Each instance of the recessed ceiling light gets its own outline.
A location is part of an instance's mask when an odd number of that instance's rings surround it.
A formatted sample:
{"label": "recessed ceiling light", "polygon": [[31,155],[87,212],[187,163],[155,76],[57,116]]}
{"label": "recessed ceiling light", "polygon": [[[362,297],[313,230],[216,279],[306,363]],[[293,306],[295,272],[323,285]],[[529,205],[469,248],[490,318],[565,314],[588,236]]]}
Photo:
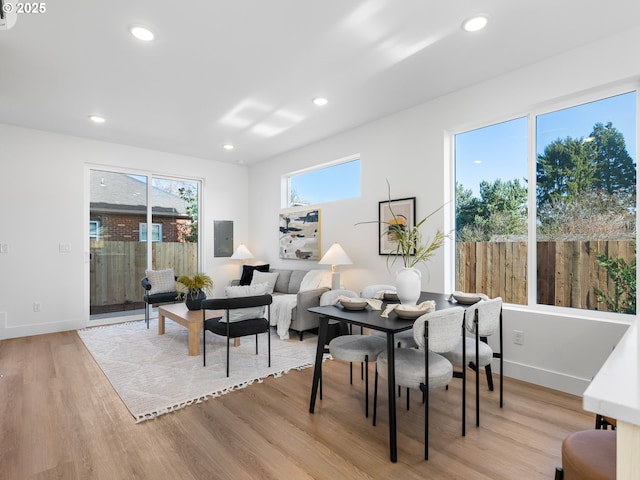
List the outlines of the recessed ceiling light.
{"label": "recessed ceiling light", "polygon": [[478,31],[482,29],[487,25],[488,21],[488,15],[476,15],[476,16],[469,18],[463,22],[462,27],[465,31],[470,32],[474,32]]}
{"label": "recessed ceiling light", "polygon": [[132,25],[130,28],[130,33],[136,38],[142,41],[152,41],[154,38],[154,34],[149,28],[142,25]]}
{"label": "recessed ceiling light", "polygon": [[105,121],[105,120],[102,116],[96,115],[89,115],[89,119],[95,123],[104,123]]}
{"label": "recessed ceiling light", "polygon": [[313,99],[313,103],[318,106],[323,106],[327,104],[328,102],[329,101],[325,98],[321,97],[317,97]]}
{"label": "recessed ceiling light", "polygon": [[234,149],[234,145],[230,144],[224,144],[223,147],[225,150],[232,150]]}

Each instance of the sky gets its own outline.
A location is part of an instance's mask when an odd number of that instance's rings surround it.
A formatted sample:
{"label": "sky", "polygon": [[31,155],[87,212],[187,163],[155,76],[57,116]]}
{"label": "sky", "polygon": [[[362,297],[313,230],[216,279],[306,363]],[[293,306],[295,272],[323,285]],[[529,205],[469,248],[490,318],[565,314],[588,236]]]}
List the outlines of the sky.
{"label": "sky", "polygon": [[[528,175],[527,116],[509,121],[455,135],[455,180],[479,197],[479,185],[482,180],[492,182],[497,179],[508,180],[518,179],[524,187]],[[629,155],[636,161],[636,92],[631,92],[585,104],[537,116],[537,135],[536,148],[538,153],[543,153],[545,146],[558,139],[573,138],[587,138],[596,123],[610,123],[623,134]],[[327,168],[309,172],[291,177],[291,185],[308,203],[315,204],[340,199],[360,196],[360,161],[352,161]]]}
{"label": "sky", "polygon": [[[523,117],[511,121],[455,135],[456,181],[466,188],[472,190],[475,196],[479,196],[479,184],[482,179],[492,182],[496,179],[509,180],[520,179],[521,185],[526,185],[523,179],[528,176],[527,157],[527,118]],[[587,138],[597,122],[604,123],[611,122],[615,128],[623,134],[629,155],[636,161],[636,93],[632,92],[602,100],[537,116],[537,137],[536,148],[538,153],[543,152],[546,145],[558,139],[573,138]]]}
{"label": "sky", "polygon": [[310,204],[315,204],[340,199],[358,197],[360,193],[360,160],[356,160],[335,165],[331,167],[318,170],[295,176],[291,178],[291,185],[292,189],[299,193],[301,197]]}

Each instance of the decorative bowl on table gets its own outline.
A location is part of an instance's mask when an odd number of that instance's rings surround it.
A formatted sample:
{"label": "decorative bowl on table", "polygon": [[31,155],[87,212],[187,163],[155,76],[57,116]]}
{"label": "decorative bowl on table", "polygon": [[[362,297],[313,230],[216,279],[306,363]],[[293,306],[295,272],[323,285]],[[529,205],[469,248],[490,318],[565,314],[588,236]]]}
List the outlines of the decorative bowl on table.
{"label": "decorative bowl on table", "polygon": [[345,310],[363,310],[367,304],[367,300],[362,298],[349,298],[345,297],[338,300]]}
{"label": "decorative bowl on table", "polygon": [[451,297],[458,303],[466,305],[471,305],[476,303],[482,300],[488,300],[488,296],[484,294],[480,293],[467,293],[458,291],[454,291],[456,292],[451,293]]}
{"label": "decorative bowl on table", "polygon": [[407,305],[403,304],[399,304],[394,310],[398,317],[404,319],[416,319],[426,313],[427,313],[433,309],[431,306]]}

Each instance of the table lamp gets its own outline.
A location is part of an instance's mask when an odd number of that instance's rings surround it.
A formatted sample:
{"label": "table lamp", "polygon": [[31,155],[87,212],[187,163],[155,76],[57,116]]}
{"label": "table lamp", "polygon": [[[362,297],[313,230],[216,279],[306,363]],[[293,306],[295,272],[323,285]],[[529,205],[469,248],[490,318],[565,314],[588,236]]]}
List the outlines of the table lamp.
{"label": "table lamp", "polygon": [[340,274],[338,270],[339,265],[347,265],[353,263],[343,249],[338,243],[334,243],[324,255],[319,262],[319,264],[327,264],[331,265],[332,271],[332,290],[340,289]]}
{"label": "table lamp", "polygon": [[240,244],[230,258],[233,259],[239,259],[243,261],[243,265],[247,259],[255,258],[254,257],[254,256],[250,251],[244,244]]}

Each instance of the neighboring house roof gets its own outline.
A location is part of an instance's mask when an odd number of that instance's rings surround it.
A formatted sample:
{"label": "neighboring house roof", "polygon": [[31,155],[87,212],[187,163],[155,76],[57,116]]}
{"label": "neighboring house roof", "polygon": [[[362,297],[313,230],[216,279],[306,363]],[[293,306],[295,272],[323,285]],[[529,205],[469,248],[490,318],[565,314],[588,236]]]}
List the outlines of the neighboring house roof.
{"label": "neighboring house roof", "polygon": [[[147,207],[147,183],[134,175],[105,171],[91,170],[90,177],[90,210],[94,212],[98,211],[103,212],[133,214],[145,214]],[[152,200],[153,205],[152,214],[187,217],[185,201],[178,196],[157,187],[152,187]]]}

